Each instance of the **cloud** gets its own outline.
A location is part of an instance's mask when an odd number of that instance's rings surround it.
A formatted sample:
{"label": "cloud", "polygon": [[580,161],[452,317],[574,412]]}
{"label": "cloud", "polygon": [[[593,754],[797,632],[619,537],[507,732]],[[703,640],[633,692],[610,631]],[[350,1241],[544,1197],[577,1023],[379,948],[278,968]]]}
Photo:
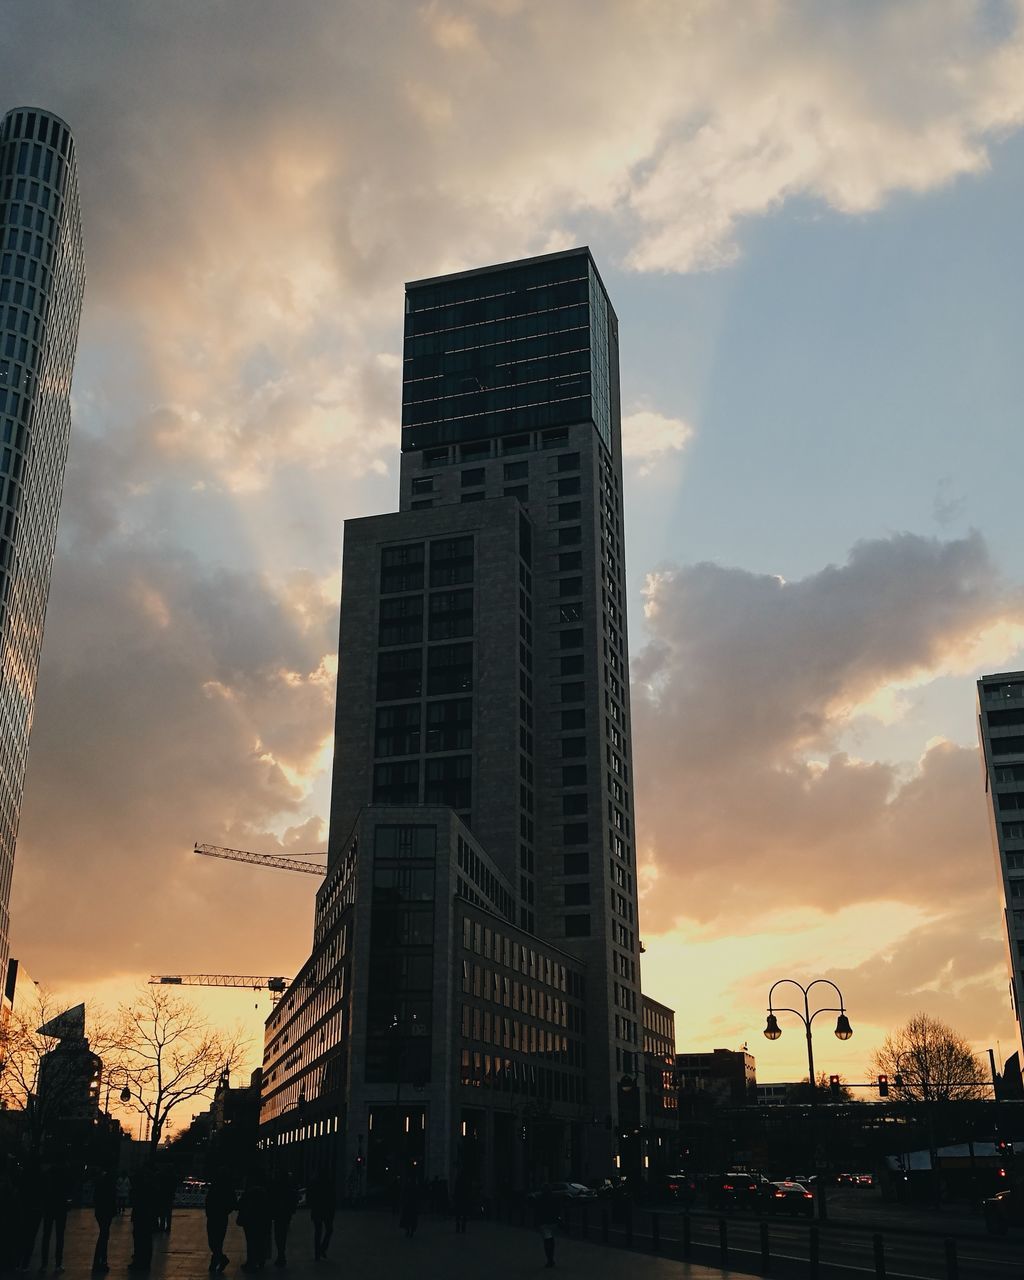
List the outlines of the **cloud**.
{"label": "cloud", "polygon": [[256,575],[204,569],[193,558],[152,545],[58,559],[33,734],[33,750],[18,850],[14,903],[15,943],[30,968],[58,984],[141,970],[288,972],[296,962],[294,941],[308,929],[310,895],[306,877],[282,877],[199,861],[189,852],[195,839],[258,849],[315,848],[324,841],[323,823],[309,804],[332,728],[337,605],[304,576],[277,586]]}
{"label": "cloud", "polygon": [[146,387],[150,447],[156,461],[188,459],[208,482],[238,491],[266,487],[278,470],[342,458],[357,470],[382,464],[397,429],[397,293],[401,280],[574,242],[586,227],[637,271],[690,271],[729,263],[739,253],[744,222],[804,198],[859,216],[900,191],[923,192],[987,167],[987,144],[1019,126],[1024,105],[1024,38],[1017,5],[998,26],[981,0],[916,0],[897,6],[755,2],[729,18],[707,1],[624,5],[614,0],[430,3],[337,4],[307,0],[289,5],[146,0],[88,10],[70,0],[42,0],[30,7],[8,6],[0,75],[12,100],[40,101],[67,115],[79,142],[89,275],[84,352],[116,352],[136,362]]}
{"label": "cloud", "polygon": [[670,417],[652,409],[640,409],[624,416],[622,423],[622,450],[624,458],[639,463],[640,474],[648,474],[655,464],[669,455],[682,451],[694,436],[694,429],[681,419]]}
{"label": "cloud", "polygon": [[[788,905],[809,905],[827,911],[882,898],[935,906],[993,896],[984,796],[976,749],[939,739],[914,762],[858,761],[836,747],[851,716],[891,684],[957,669],[989,630],[1024,638],[1024,596],[1000,581],[980,535],[944,542],[905,534],[856,545],[847,561],[794,582],[708,564],[665,570],[648,583],[647,617],[651,640],[633,661],[634,752],[641,848],[657,874],[657,890],[642,903],[647,929],[669,928],[675,916],[734,923]],[[970,738],[974,690],[965,679],[963,723]]]}

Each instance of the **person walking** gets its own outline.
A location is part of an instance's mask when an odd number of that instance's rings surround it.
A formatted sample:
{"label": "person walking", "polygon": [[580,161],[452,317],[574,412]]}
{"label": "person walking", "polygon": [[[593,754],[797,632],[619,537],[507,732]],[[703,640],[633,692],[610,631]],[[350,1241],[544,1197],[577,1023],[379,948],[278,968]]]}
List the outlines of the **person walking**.
{"label": "person walking", "polygon": [[67,1168],[62,1164],[54,1164],[44,1171],[42,1186],[42,1211],[41,1270],[47,1270],[51,1236],[55,1236],[55,1271],[63,1271],[63,1254],[69,1195],[69,1180]]}
{"label": "person walking", "polygon": [[400,1195],[400,1217],[399,1222],[400,1228],[404,1230],[407,1238],[413,1238],[418,1224],[418,1189],[415,1166],[411,1165],[405,1174],[402,1183]]}
{"label": "person walking", "polygon": [[274,1265],[280,1268],[287,1266],[286,1250],[291,1221],[298,1204],[298,1193],[295,1183],[288,1170],[283,1170],[272,1181],[270,1193],[270,1206],[276,1256]]}
{"label": "person walking", "polygon": [[207,1237],[211,1255],[208,1269],[212,1272],[223,1272],[229,1261],[223,1249],[230,1213],[238,1207],[238,1202],[232,1182],[224,1173],[218,1172],[214,1176],[207,1191],[204,1205],[207,1229]]}
{"label": "person walking", "polygon": [[91,1270],[96,1274],[106,1273],[110,1270],[107,1254],[111,1223],[116,1213],[117,1199],[117,1181],[113,1169],[102,1169],[96,1171],[93,1181],[93,1199],[94,1215],[98,1229],[98,1233]]}
{"label": "person walking", "polygon": [[148,1167],[144,1167],[133,1173],[130,1192],[133,1241],[133,1255],[128,1267],[134,1271],[148,1272],[152,1264],[153,1236],[157,1226],[158,1198],[153,1171]]}
{"label": "person walking", "polygon": [[258,1272],[264,1268],[270,1249],[270,1199],[262,1175],[255,1171],[249,1177],[239,1202],[236,1221],[243,1230],[246,1242],[246,1257],[241,1268],[247,1272]]}
{"label": "person walking", "polygon": [[545,1268],[553,1268],[555,1264],[555,1233],[559,1220],[559,1203],[546,1185],[542,1190],[537,1203],[537,1212],[538,1222],[541,1233],[546,1260]]}
{"label": "person walking", "polygon": [[309,1207],[314,1231],[314,1256],[317,1261],[326,1259],[328,1246],[332,1237],[335,1211],[335,1184],[331,1166],[325,1165],[316,1173],[307,1190],[307,1203]]}
{"label": "person walking", "polygon": [[171,1230],[175,1194],[177,1186],[177,1178],[174,1170],[170,1165],[166,1165],[157,1172],[155,1183],[155,1189],[157,1200],[157,1230],[163,1233],[169,1234]]}
{"label": "person walking", "polygon": [[20,1203],[19,1266],[21,1270],[29,1270],[42,1216],[42,1177],[37,1160],[30,1155],[21,1166],[17,1182]]}
{"label": "person walking", "polygon": [[460,1234],[465,1234],[472,1193],[471,1181],[464,1167],[460,1167],[454,1180],[452,1196],[452,1207],[455,1223],[455,1233]]}

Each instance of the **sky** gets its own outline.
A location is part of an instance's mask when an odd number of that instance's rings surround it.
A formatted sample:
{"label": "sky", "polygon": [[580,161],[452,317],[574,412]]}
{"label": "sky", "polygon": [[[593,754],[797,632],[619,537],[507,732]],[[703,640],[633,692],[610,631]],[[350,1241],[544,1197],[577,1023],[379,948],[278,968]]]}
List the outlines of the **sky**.
{"label": "sky", "polygon": [[[796,1079],[806,1070],[798,1024],[772,1044],[760,1037],[772,981],[827,977],[842,987],[856,1035],[845,1045],[818,1031],[818,1068],[864,1082],[875,1043],[919,1010],[947,1020],[979,1048],[1014,1049],[994,866],[976,738],[973,681],[983,672],[1024,668],[1024,566],[1017,459],[1021,407],[1019,210],[1024,198],[1024,5],[1016,0],[751,0],[740,7],[710,0],[101,0],[0,0],[0,108],[42,105],[67,119],[78,143],[88,281],[73,394],[74,424],[48,615],[12,902],[14,950],[36,979],[73,1000],[118,1001],[150,973],[293,974],[309,952],[315,880],[195,858],[194,840],[272,852],[326,847],[342,521],[397,507],[403,281],[587,242],[620,316],[636,795],[645,991],[675,1008],[679,1050],[752,1047],[760,1080]],[[268,998],[234,991],[205,999],[217,1020],[244,1022],[257,1052]]]}

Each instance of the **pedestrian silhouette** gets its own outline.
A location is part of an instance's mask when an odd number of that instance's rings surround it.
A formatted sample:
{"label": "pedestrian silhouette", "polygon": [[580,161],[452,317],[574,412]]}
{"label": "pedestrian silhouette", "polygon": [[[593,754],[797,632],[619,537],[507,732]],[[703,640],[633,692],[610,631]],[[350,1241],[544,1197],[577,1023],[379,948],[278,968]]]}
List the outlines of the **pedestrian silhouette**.
{"label": "pedestrian silhouette", "polygon": [[42,1215],[41,1270],[47,1269],[51,1236],[55,1236],[55,1270],[63,1271],[63,1250],[69,1198],[69,1177],[67,1168],[61,1163],[56,1163],[44,1170],[42,1182]]}
{"label": "pedestrian silhouette", "polygon": [[261,1271],[265,1265],[269,1253],[271,1225],[270,1214],[270,1198],[261,1174],[255,1171],[249,1177],[239,1202],[237,1218],[238,1225],[242,1227],[246,1242],[246,1258],[242,1265],[246,1272]]}
{"label": "pedestrian silhouette", "polygon": [[307,1203],[309,1207],[314,1230],[314,1254],[315,1260],[327,1259],[327,1251],[333,1232],[336,1194],[333,1171],[329,1165],[325,1165],[314,1176],[307,1190]]}
{"label": "pedestrian silhouette", "polygon": [[153,1236],[157,1226],[158,1198],[154,1174],[150,1167],[143,1167],[132,1175],[130,1196],[132,1209],[133,1255],[129,1267],[137,1271],[149,1271],[152,1262]]}
{"label": "pedestrian silhouette", "polygon": [[20,1230],[19,1268],[26,1271],[30,1266],[43,1211],[42,1204],[42,1178],[38,1163],[34,1157],[29,1156],[22,1165],[18,1179],[18,1186],[22,1216]]}
{"label": "pedestrian silhouette", "polygon": [[229,1260],[223,1248],[230,1213],[239,1206],[232,1181],[222,1171],[214,1175],[207,1192],[204,1205],[207,1225],[207,1237],[211,1255],[209,1266],[210,1272],[223,1272]]}
{"label": "pedestrian silhouette", "polygon": [[406,1172],[403,1178],[400,1195],[400,1217],[399,1222],[400,1228],[404,1230],[407,1238],[412,1238],[415,1233],[418,1223],[418,1189],[415,1165],[412,1165]]}
{"label": "pedestrian silhouette", "polygon": [[93,1199],[94,1215],[98,1229],[97,1239],[93,1258],[92,1269],[93,1273],[106,1273],[110,1270],[107,1253],[111,1224],[116,1212],[117,1198],[117,1186],[115,1172],[111,1169],[95,1170],[93,1181]]}
{"label": "pedestrian silhouette", "polygon": [[555,1231],[559,1221],[559,1205],[549,1188],[543,1187],[537,1203],[537,1213],[538,1223],[541,1233],[546,1260],[545,1265],[549,1269],[555,1266]]}
{"label": "pedestrian silhouette", "polygon": [[460,1167],[455,1178],[452,1195],[452,1206],[455,1222],[455,1233],[465,1234],[467,1219],[470,1209],[472,1194],[472,1183],[465,1168]]}
{"label": "pedestrian silhouette", "polygon": [[287,1265],[286,1250],[291,1221],[298,1204],[298,1193],[294,1180],[287,1170],[281,1170],[273,1179],[270,1190],[270,1205],[276,1254],[275,1265],[282,1268]]}

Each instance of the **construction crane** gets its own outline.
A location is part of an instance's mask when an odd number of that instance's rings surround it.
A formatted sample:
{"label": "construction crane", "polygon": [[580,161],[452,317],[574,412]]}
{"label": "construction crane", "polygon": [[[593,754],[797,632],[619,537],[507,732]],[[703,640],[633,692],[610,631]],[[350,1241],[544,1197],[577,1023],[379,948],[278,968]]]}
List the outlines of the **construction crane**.
{"label": "construction crane", "polygon": [[327,869],[325,865],[303,861],[302,858],[320,858],[327,857],[325,851],[296,856],[287,856],[263,854],[197,842],[194,846],[194,852],[203,856],[225,859],[271,868],[304,873],[324,877]]}
{"label": "construction crane", "polygon": [[184,975],[150,975],[149,985],[164,985],[210,987],[248,989],[255,991],[266,989],[274,995],[281,996],[290,985],[290,980],[280,976],[265,976],[210,974],[188,974]]}

